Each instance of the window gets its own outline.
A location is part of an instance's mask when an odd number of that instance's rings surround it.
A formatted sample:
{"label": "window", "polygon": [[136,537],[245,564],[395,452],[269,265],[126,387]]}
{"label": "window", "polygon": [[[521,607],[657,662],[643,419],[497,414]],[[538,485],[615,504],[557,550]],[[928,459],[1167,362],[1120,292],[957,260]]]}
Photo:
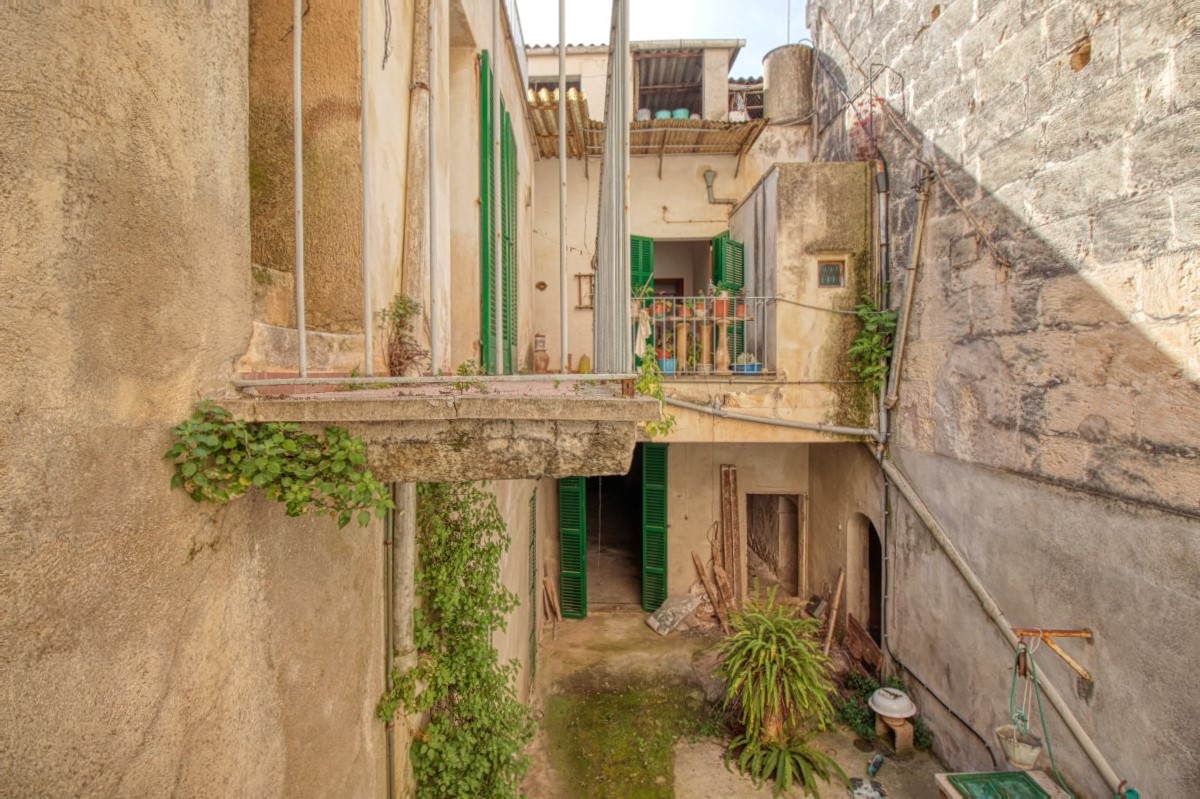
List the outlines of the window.
{"label": "window", "polygon": [[845,285],[844,280],[844,266],[845,262],[842,260],[823,260],[818,262],[818,287],[842,287]]}

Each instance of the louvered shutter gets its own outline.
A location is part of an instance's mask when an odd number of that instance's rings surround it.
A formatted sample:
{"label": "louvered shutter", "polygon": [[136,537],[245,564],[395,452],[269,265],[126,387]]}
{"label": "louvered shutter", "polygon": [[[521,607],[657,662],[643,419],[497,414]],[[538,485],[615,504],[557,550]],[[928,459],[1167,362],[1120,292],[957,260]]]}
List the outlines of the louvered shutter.
{"label": "louvered shutter", "polygon": [[642,604],[645,611],[650,612],[657,610],[667,597],[667,538],[668,516],[667,487],[667,444],[646,443],[642,445],[642,487],[643,545]]}
{"label": "louvered shutter", "polygon": [[712,239],[712,281],[717,287],[734,294],[741,292],[744,286],[744,244],[730,238],[728,233],[724,233]]}
{"label": "louvered shutter", "polygon": [[640,289],[653,285],[654,269],[654,242],[652,238],[630,235],[631,257],[631,285],[634,295],[638,294]]}
{"label": "louvered shutter", "polygon": [[494,210],[496,199],[496,190],[494,178],[492,140],[493,123],[492,96],[494,85],[489,53],[484,50],[480,56],[480,250],[481,307],[480,318],[481,365],[487,374],[496,373],[494,332],[495,320],[494,273],[497,254],[495,250]]}
{"label": "louvered shutter", "polygon": [[501,147],[502,153],[502,229],[503,247],[502,266],[503,294],[504,374],[514,374],[517,360],[517,241],[517,193],[516,144],[510,114],[504,110]]}
{"label": "louvered shutter", "polygon": [[584,477],[568,477],[559,480],[560,585],[560,607],[564,618],[581,619],[587,616],[586,539],[586,482]]}

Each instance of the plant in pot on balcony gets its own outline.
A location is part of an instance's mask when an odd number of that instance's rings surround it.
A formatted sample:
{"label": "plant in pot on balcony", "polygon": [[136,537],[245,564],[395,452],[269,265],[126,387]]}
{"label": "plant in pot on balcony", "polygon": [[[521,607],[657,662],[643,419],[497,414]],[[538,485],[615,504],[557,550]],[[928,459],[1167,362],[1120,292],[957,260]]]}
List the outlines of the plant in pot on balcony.
{"label": "plant in pot on balcony", "polygon": [[670,332],[668,330],[661,340],[657,343],[656,350],[656,355],[661,372],[665,375],[669,375],[673,374],[677,371],[678,363],[676,356],[674,340]]}
{"label": "plant in pot on balcony", "polygon": [[709,290],[709,294],[711,298],[710,304],[712,308],[712,315],[720,320],[729,316],[730,312],[730,304],[728,291],[718,287],[714,284],[710,284]]}

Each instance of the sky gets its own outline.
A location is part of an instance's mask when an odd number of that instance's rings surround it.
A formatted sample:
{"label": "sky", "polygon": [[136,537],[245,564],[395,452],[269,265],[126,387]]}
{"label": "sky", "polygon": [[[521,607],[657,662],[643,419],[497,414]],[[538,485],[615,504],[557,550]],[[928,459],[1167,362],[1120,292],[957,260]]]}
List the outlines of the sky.
{"label": "sky", "polygon": [[[762,57],[773,48],[788,43],[788,16],[789,0],[629,0],[631,9],[630,32],[631,40],[713,38],[745,39],[746,43],[731,71],[732,77],[756,77],[762,75]],[[607,44],[611,18],[611,3],[604,0],[566,0],[567,42],[574,44]],[[530,45],[558,44],[558,0],[516,0],[525,42]],[[798,41],[809,36],[804,24],[805,0],[791,0],[791,42]]]}

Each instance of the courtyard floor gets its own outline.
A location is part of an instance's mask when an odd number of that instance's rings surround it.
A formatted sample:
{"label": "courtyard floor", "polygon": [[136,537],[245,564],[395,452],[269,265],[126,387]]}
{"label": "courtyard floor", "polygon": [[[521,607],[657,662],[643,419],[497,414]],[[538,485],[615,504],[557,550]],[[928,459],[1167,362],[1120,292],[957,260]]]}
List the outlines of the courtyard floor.
{"label": "courtyard floor", "polygon": [[[533,701],[540,727],[531,749],[532,764],[523,788],[530,799],[730,799],[770,797],[770,786],[757,791],[750,780],[724,767],[725,744],[720,682],[714,677],[717,637],[677,632],[663,638],[647,628],[643,612],[592,612],[587,620],[559,622],[556,637],[546,633],[539,648],[537,686]],[[904,761],[888,758],[876,779],[890,799],[922,799],[937,795],[932,776],[944,768],[929,753],[919,753]],[[866,778],[866,766],[873,753],[856,748],[853,734],[841,727],[818,735],[817,744],[837,760],[849,777]],[[836,798],[851,794],[832,783],[821,795]]]}

